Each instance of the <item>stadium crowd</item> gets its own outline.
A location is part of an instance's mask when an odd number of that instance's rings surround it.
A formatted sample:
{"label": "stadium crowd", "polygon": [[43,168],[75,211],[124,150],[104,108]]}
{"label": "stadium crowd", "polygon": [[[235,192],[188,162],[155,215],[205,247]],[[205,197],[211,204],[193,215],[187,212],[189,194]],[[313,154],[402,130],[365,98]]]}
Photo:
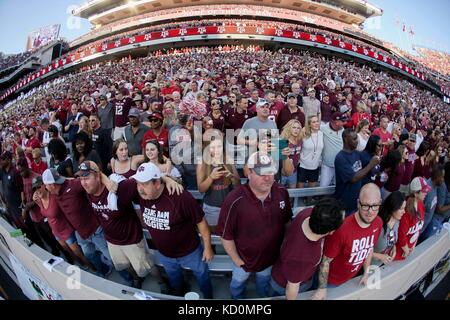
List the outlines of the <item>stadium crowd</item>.
{"label": "stadium crowd", "polygon": [[[310,52],[284,49],[274,52],[255,46],[225,46],[197,47],[155,52],[144,58],[99,63],[44,84],[7,106],[1,118],[0,178],[2,199],[6,207],[5,217],[15,226],[22,229],[36,243],[105,278],[114,267],[131,286],[140,287],[148,274],[159,281],[163,292],[180,295],[187,291],[180,267],[191,268],[204,298],[214,297],[208,266],[215,254],[210,234],[220,235],[223,246],[233,263],[230,291],[233,299],[244,299],[248,277],[254,272],[258,296],[284,295],[294,300],[300,291],[315,290],[313,298],[324,299],[328,288],[338,286],[361,274],[361,284],[367,284],[369,265],[407,259],[417,244],[439,231],[450,216],[450,113],[447,105],[437,97],[402,78],[354,62]],[[320,186],[336,185],[334,197],[307,200],[310,206],[300,211],[292,206],[287,189]],[[145,248],[143,228],[148,231],[165,274],[156,267]],[[187,190],[198,190],[205,195],[200,205]]]}
{"label": "stadium crowd", "polygon": [[30,57],[32,53],[30,52],[25,52],[21,53],[12,55],[4,55],[4,56],[0,58],[0,71],[7,68],[21,64],[23,62]]}

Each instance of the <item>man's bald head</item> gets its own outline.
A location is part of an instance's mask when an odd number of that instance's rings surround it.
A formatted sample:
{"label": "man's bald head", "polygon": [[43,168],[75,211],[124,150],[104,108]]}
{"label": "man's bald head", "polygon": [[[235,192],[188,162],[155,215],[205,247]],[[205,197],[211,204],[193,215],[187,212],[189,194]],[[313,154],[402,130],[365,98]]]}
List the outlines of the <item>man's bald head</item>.
{"label": "man's bald head", "polygon": [[369,197],[371,197],[371,199],[379,199],[381,202],[381,193],[379,188],[376,184],[372,183],[368,183],[362,187],[360,191],[359,198],[360,200],[365,199],[366,199]]}

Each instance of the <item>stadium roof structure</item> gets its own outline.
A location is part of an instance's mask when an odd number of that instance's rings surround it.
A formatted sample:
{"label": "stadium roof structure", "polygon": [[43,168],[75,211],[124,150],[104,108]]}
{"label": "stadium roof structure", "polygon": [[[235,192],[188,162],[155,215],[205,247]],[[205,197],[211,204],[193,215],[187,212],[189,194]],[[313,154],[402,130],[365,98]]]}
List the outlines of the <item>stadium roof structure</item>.
{"label": "stadium roof structure", "polygon": [[383,15],[383,10],[371,4],[364,0],[317,0],[313,1],[309,0],[91,0],[72,11],[72,15],[87,19],[95,26],[100,26],[131,17],[149,12],[180,7],[217,4],[240,4],[268,6],[289,9],[306,12],[334,19],[349,24],[361,25],[368,18]]}

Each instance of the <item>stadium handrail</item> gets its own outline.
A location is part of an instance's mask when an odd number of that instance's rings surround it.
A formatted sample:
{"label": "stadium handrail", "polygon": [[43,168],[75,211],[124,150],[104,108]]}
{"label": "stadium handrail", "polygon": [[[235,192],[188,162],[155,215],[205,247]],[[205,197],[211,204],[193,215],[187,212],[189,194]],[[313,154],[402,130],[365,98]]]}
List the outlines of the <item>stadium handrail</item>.
{"label": "stadium handrail", "polygon": [[[44,267],[43,263],[53,257],[50,253],[35,245],[28,246],[26,239],[22,236],[14,237],[10,235],[15,231],[4,219],[0,217],[0,265],[19,286],[20,284],[9,257],[13,255],[25,270],[42,281],[48,286],[56,291],[63,299],[106,300],[117,300],[121,299],[132,300],[137,299],[132,295],[142,291],[101,278],[80,269],[76,270],[70,264],[63,262],[54,267],[51,273]],[[433,267],[443,261],[444,266],[436,281],[440,281],[448,271],[448,262],[450,243],[450,229],[444,228],[441,232],[431,237],[419,245],[406,260],[394,262],[388,266],[382,266],[379,270],[379,289],[370,288],[359,286],[359,277],[354,278],[337,288],[328,289],[328,299],[353,299],[357,300],[366,299],[395,299],[402,296],[428,274],[433,271]],[[155,292],[143,291],[155,299],[185,300],[183,297],[167,295]],[[299,295],[297,299],[309,299],[313,292],[307,292]],[[264,300],[278,300],[284,297],[264,298]],[[122,291],[126,290],[132,294],[127,294]]]}

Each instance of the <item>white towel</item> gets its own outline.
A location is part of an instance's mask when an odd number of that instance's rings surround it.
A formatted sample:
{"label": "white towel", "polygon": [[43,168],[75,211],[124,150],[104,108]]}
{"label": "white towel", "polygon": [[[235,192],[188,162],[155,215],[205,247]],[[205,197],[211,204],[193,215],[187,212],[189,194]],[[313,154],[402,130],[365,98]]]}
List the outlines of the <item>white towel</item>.
{"label": "white towel", "polygon": [[[109,192],[107,199],[107,204],[109,210],[114,211],[118,210],[117,202],[118,198],[116,194],[111,192]],[[122,181],[126,179],[126,178],[121,175],[113,173],[109,177],[110,180],[119,184]]]}

